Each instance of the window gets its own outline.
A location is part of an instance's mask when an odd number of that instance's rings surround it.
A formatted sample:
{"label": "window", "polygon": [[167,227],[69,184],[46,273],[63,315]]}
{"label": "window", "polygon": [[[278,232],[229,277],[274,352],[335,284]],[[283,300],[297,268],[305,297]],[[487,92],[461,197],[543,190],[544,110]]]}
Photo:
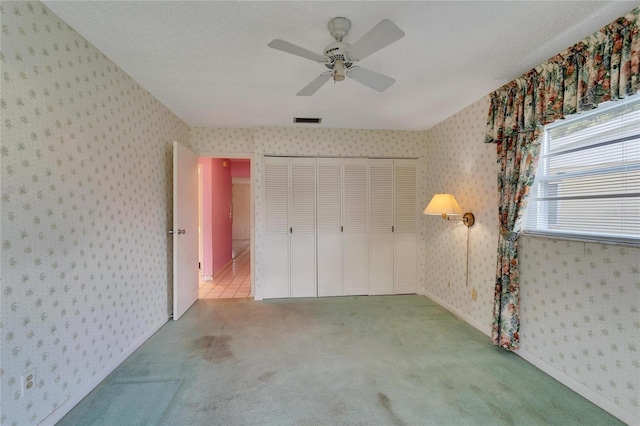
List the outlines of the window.
{"label": "window", "polygon": [[604,241],[610,241],[640,244],[640,96],[636,95],[625,100],[603,104],[594,110],[545,126],[537,173],[530,197],[525,219],[524,229],[526,233]]}

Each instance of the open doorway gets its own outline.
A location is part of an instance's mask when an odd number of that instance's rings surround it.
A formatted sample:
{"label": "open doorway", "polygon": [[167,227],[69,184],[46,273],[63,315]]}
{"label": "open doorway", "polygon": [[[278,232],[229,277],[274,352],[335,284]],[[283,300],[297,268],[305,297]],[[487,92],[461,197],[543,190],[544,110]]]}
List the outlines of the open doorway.
{"label": "open doorway", "polygon": [[251,195],[251,160],[246,158],[217,158],[203,157],[199,159],[200,173],[200,275],[199,298],[204,299],[235,298],[246,298],[251,296],[251,266],[252,262],[251,247],[252,206]]}

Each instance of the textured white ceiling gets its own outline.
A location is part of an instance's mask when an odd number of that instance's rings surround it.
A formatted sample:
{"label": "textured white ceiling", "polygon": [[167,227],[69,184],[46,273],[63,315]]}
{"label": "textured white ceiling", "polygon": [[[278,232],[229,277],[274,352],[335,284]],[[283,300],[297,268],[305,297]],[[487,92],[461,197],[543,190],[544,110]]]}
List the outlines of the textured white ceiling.
{"label": "textured white ceiling", "polygon": [[[210,127],[293,126],[293,116],[323,117],[321,127],[420,130],[429,128],[634,8],[639,2],[573,1],[471,1],[467,2],[441,1],[409,2],[395,1],[284,1],[43,1],[49,8],[191,126]],[[398,82],[380,94],[350,79],[338,83],[329,82],[311,97],[296,97],[296,93],[326,69],[323,65],[267,47],[271,40],[279,38],[319,53],[333,40],[327,29],[327,22],[336,15],[351,19],[352,29],[344,41],[352,44],[384,18],[389,18],[407,33],[404,38],[362,61],[362,66],[395,78]]]}

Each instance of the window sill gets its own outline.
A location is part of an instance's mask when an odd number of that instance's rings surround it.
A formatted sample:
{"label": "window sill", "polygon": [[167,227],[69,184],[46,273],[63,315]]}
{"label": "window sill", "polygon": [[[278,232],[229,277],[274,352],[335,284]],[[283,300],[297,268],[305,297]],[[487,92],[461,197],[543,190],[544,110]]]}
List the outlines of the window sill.
{"label": "window sill", "polygon": [[555,240],[570,241],[588,243],[609,245],[616,246],[625,246],[629,247],[640,248],[640,240],[620,238],[610,238],[599,236],[576,235],[560,233],[522,231],[521,236],[534,238]]}

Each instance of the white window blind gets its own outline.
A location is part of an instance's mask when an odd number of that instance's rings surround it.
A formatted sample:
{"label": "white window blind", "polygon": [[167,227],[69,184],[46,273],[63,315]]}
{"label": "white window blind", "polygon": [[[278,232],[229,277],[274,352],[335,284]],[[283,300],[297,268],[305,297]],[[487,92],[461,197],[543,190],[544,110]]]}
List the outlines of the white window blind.
{"label": "white window blind", "polygon": [[524,224],[525,232],[606,241],[640,243],[640,96],[636,96],[623,100],[600,105],[597,109],[552,124],[545,127],[537,173],[530,197]]}

